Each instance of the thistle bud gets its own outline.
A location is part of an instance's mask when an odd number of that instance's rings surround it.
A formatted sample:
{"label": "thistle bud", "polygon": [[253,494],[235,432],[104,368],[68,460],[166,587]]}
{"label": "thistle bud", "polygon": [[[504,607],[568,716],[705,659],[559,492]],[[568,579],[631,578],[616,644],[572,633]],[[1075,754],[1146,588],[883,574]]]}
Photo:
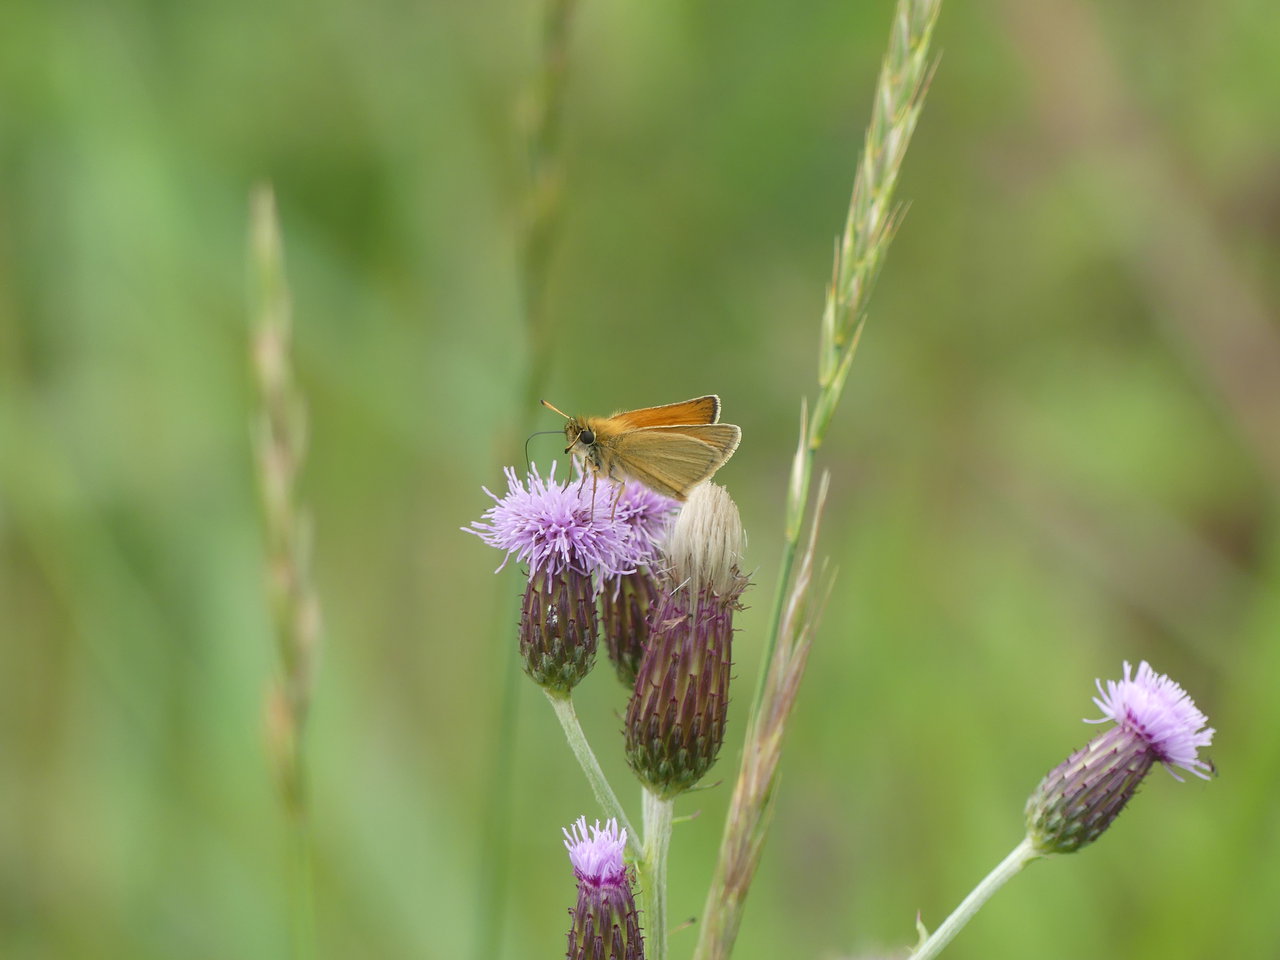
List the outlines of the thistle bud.
{"label": "thistle bud", "polygon": [[709,589],[714,596],[736,600],[748,583],[741,575],[739,566],[745,546],[745,535],[737,507],[725,488],[709,482],[696,486],[677,516],[663,549],[668,579],[677,584],[686,583],[695,593]]}
{"label": "thistle bud", "polygon": [[500,571],[511,557],[528,564],[528,580],[523,597],[519,636],[519,645],[526,673],[548,692],[564,698],[593,667],[599,634],[596,599],[601,584],[631,573],[654,556],[654,545],[640,533],[641,526],[626,516],[619,518],[611,514],[608,491],[603,491],[595,504],[596,489],[581,483],[559,484],[554,478],[554,466],[544,480],[533,467],[525,484],[510,467],[505,471],[509,492],[501,498],[484,489],[496,503],[465,531],[506,552]]}
{"label": "thistle bud", "polygon": [[739,567],[744,537],[737,509],[724,488],[706,482],[695,488],[678,516],[666,546],[661,597],[651,612],[649,641],[641,661],[625,721],[625,754],[634,773],[657,795],[668,799],[696,784],[713,765],[724,739],[732,658],[733,613],[741,607],[739,599],[748,582]]}
{"label": "thistle bud", "polygon": [[559,571],[533,570],[523,596],[519,633],[519,649],[526,674],[544,689],[565,697],[589,673],[594,663],[598,639],[598,627],[594,585],[590,577],[571,568]]}
{"label": "thistle bud", "polygon": [[565,841],[578,885],[577,904],[571,912],[572,923],[568,936],[567,960],[643,960],[644,950],[629,872],[623,860],[627,836],[625,829],[620,831],[616,820],[609,820],[602,830],[598,820],[588,833],[585,817],[580,817],[572,826],[572,831],[564,829]]}
{"label": "thistle bud", "polygon": [[638,553],[644,553],[648,559],[634,571],[620,576],[602,589],[600,607],[601,629],[609,655],[620,680],[627,689],[633,687],[642,654],[647,644],[649,615],[659,596],[659,586],[649,566],[658,559],[657,545],[663,541],[679,506],[679,502],[660,495],[637,483],[630,483],[619,495],[612,511],[618,522],[629,528]]}
{"label": "thistle bud", "polygon": [[601,624],[606,647],[619,679],[627,687],[633,687],[641,659],[648,642],[648,619],[660,595],[658,583],[652,573],[645,568],[622,576],[612,590],[606,588],[601,595]]}
{"label": "thistle bud", "polygon": [[1026,808],[1028,834],[1038,854],[1075,852],[1098,838],[1126,806],[1153,765],[1160,761],[1177,780],[1176,766],[1207,779],[1211,766],[1197,757],[1197,747],[1210,745],[1214,729],[1204,727],[1208,720],[1176,682],[1157,673],[1144,661],[1131,679],[1131,664],[1125,662],[1123,681],[1108,681],[1104,692],[1100,679],[1097,684],[1100,696],[1093,699],[1105,716],[1088,722],[1112,721],[1116,723],[1047,774],[1029,799]]}

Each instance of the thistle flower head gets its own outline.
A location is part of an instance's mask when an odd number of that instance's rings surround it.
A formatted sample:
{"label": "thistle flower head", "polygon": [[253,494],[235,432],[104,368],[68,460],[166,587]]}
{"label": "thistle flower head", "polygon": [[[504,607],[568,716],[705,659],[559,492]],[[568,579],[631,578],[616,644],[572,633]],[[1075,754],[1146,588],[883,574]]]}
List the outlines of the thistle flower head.
{"label": "thistle flower head", "polygon": [[611,487],[575,481],[563,484],[555,480],[555,464],[544,479],[533,466],[526,481],[519,479],[513,467],[504,469],[509,491],[501,497],[484,488],[496,504],[464,530],[507,553],[498,571],[513,557],[529,565],[531,576],[538,571],[556,575],[568,570],[596,578],[597,582],[629,572],[652,557],[655,547],[646,534],[653,526],[651,505],[634,500],[624,520],[611,512]]}
{"label": "thistle flower head", "polygon": [[[610,502],[609,511],[615,522],[627,528],[633,548],[639,558],[638,563],[649,564],[655,560],[660,546],[671,528],[672,522],[681,506],[680,502],[654,492],[641,483],[628,483],[616,497],[616,502]],[[609,485],[603,485],[602,490],[609,490]]]}
{"label": "thistle flower head", "polygon": [[620,595],[620,581],[657,557],[657,540],[665,530],[676,504],[633,483],[621,491],[610,484],[587,484],[582,476],[564,485],[556,481],[554,464],[544,479],[534,466],[524,481],[511,468],[504,470],[509,490],[502,498],[484,488],[495,504],[465,530],[507,554],[498,571],[513,557],[529,566],[521,614],[520,649],[526,673],[552,695],[565,697],[593,667],[598,637],[597,595],[612,581],[612,596]]}
{"label": "thistle flower head", "polygon": [[1207,717],[1196,706],[1180,685],[1165,675],[1158,674],[1144,661],[1139,664],[1136,676],[1131,676],[1131,665],[1125,661],[1123,680],[1107,680],[1105,691],[1101,678],[1096,683],[1100,696],[1092,699],[1106,716],[1085,722],[1100,723],[1111,720],[1146,742],[1155,756],[1175,778],[1180,780],[1173,767],[1179,767],[1204,779],[1209,779],[1210,765],[1197,757],[1197,748],[1210,745],[1215,729],[1206,727]]}
{"label": "thistle flower head", "polygon": [[629,872],[623,860],[627,832],[619,829],[616,820],[609,820],[602,829],[598,821],[589,829],[583,816],[568,829],[564,829],[565,842],[578,884],[577,906],[571,911],[572,924],[568,934],[567,960],[643,960],[644,948]]}
{"label": "thistle flower head", "polygon": [[1041,854],[1074,852],[1097,839],[1126,806],[1153,765],[1160,761],[1173,773],[1172,766],[1179,766],[1204,778],[1211,767],[1196,757],[1197,748],[1210,744],[1214,730],[1205,727],[1207,720],[1177,683],[1157,673],[1144,661],[1134,677],[1129,662],[1124,664],[1124,680],[1097,684],[1101,697],[1094,700],[1107,716],[1091,722],[1115,721],[1116,725],[1103,732],[1046,775],[1029,799],[1026,808],[1028,835]]}
{"label": "thistle flower head", "polygon": [[583,815],[571,825],[572,830],[564,827],[565,843],[577,880],[598,886],[605,883],[618,883],[625,880],[626,869],[623,857],[627,838],[627,830],[619,828],[616,818],[608,820],[603,828],[598,820],[589,828]]}

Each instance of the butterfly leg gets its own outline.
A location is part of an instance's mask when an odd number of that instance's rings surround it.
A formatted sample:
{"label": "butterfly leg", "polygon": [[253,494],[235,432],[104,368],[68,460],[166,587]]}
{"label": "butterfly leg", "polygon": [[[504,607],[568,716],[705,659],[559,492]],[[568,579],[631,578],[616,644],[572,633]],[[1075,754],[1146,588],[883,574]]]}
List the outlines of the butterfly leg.
{"label": "butterfly leg", "polygon": [[625,488],[625,483],[620,481],[615,481],[616,492],[612,499],[611,522],[616,516],[616,510],[618,503]]}
{"label": "butterfly leg", "polygon": [[[579,485],[575,494],[580,497],[589,472],[585,465],[584,466]],[[593,488],[590,520],[594,519],[594,508],[595,476],[592,472]]]}

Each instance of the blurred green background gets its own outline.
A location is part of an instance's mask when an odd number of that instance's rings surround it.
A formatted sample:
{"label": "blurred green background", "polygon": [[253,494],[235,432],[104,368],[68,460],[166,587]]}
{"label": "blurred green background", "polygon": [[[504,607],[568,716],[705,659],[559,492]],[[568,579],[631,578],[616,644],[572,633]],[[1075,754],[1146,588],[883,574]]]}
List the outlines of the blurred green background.
{"label": "blurred green background", "polygon": [[[596,810],[542,695],[519,678],[509,797],[488,801],[521,575],[460,528],[482,512],[505,464],[520,464],[529,339],[522,313],[516,240],[525,179],[519,115],[539,51],[536,3],[6,2],[0,8],[0,948],[3,957],[268,958],[290,953],[291,850],[262,744],[263,695],[277,668],[262,587],[262,543],[249,441],[247,208],[255,181],[276,185],[296,308],[295,362],[313,426],[303,494],[316,520],[315,568],[326,624],[310,737],[318,957],[470,957],[491,923],[505,959],[561,956],[574,889],[559,827]],[[1277,504],[1280,473],[1280,5],[1244,0],[1216,4],[991,0],[944,6],[936,40],[942,59],[899,190],[911,207],[878,283],[867,332],[821,464],[834,478],[821,549],[839,571],[788,742],[777,814],[736,957],[831,957],[910,943],[917,909],[932,926],[1020,839],[1023,800],[1043,773],[1090,736],[1092,682],[1143,658],[1184,684],[1218,729],[1216,782],[1177,784],[1159,770],[1105,839],[1077,856],[1038,864],[996,898],[949,950],[950,958],[1280,956],[1280,696]],[[776,571],[785,484],[802,394],[813,394],[818,319],[892,9],[889,2],[581,2],[565,96],[563,215],[546,297],[556,347],[547,398],[571,412],[600,413],[718,391],[745,441],[720,476],[742,507],[756,584],[738,633],[739,705],[753,679]],[[701,911],[729,786],[685,797],[671,853],[673,919]],[[578,707],[603,763],[638,814],[617,735],[625,693],[605,668],[582,687]],[[504,816],[509,881],[497,900],[481,894],[493,810]],[[717,775],[731,778],[742,729],[739,709]],[[687,956],[696,934],[673,934],[674,956]],[[535,460],[558,453],[555,438],[536,439]]]}

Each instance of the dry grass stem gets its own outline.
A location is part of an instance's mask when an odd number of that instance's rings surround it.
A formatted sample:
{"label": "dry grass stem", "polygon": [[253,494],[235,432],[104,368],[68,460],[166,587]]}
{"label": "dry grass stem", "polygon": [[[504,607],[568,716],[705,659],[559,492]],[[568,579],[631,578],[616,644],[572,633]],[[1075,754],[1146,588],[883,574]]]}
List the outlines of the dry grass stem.
{"label": "dry grass stem", "polygon": [[810,534],[798,571],[795,567],[815,458],[837,406],[865,323],[870,292],[903,212],[894,202],[894,193],[906,152],[921,112],[932,69],[930,43],[941,0],[899,0],[879,79],[843,232],[837,243],[831,280],[821,321],[817,397],[812,407],[802,399],[800,435],[788,490],[785,539],[769,634],[749,721],[739,775],[724,832],[716,874],[708,895],[696,957],[702,960],[728,957],[736,938],[745,899],[757,867],[771,813],[782,742],[801,679],[821,602],[812,597],[813,556],[828,485],[824,474],[816,500]]}
{"label": "dry grass stem", "polygon": [[820,479],[809,535],[787,599],[780,631],[759,711],[751,721],[744,746],[742,763],[728,813],[717,871],[705,906],[700,938],[695,955],[696,960],[716,960],[730,956],[748,891],[755,874],[772,813],[775,783],[786,726],[803,676],[814,633],[832,584],[829,576],[821,590],[814,591],[815,553],[820,523],[829,488],[829,474],[824,472]]}
{"label": "dry grass stem", "polygon": [[[518,227],[518,264],[523,318],[527,331],[529,356],[523,384],[518,387],[521,417],[510,432],[500,430],[495,449],[509,450],[533,430],[554,356],[554,338],[546,307],[551,260],[563,205],[563,158],[560,135],[572,24],[578,0],[545,0],[538,68],[523,96],[518,119],[526,153],[528,180]],[[496,646],[502,655],[502,681],[495,700],[493,764],[487,773],[485,821],[489,824],[481,850],[476,902],[500,904],[505,901],[509,863],[511,782],[516,736],[516,711],[523,679],[515,657],[510,655],[510,620],[498,616]],[[497,954],[503,934],[504,909],[477,912],[473,956],[485,960]]]}
{"label": "dry grass stem", "polygon": [[540,69],[526,93],[521,118],[525,136],[529,179],[521,225],[520,247],[523,306],[530,340],[530,360],[522,405],[528,417],[534,416],[552,364],[553,338],[545,308],[550,274],[550,262],[561,217],[564,174],[561,134],[565,81],[568,69],[570,33],[578,0],[547,0],[543,14]]}
{"label": "dry grass stem", "polygon": [[[843,232],[837,243],[831,280],[821,320],[818,371],[819,393],[807,417],[803,407],[800,446],[793,468],[786,511],[786,539],[764,662],[768,669],[805,512],[814,457],[841,397],[866,318],[870,291],[903,213],[892,200],[904,158],[921,111],[932,70],[930,43],[941,0],[898,0],[889,45],[881,70]],[[762,674],[753,703],[758,706],[764,682]]]}
{"label": "dry grass stem", "polygon": [[251,204],[251,251],[258,296],[251,332],[251,353],[260,406],[254,430],[254,446],[266,544],[267,591],[282,671],[268,692],[266,707],[267,740],[271,759],[288,811],[297,818],[305,816],[304,733],[312,694],[314,669],[321,627],[319,603],[310,577],[311,522],[298,500],[297,485],[306,445],[306,414],[304,401],[291,374],[290,361],[292,308],[284,270],[282,246],[273,192],[267,186],[254,191]]}

